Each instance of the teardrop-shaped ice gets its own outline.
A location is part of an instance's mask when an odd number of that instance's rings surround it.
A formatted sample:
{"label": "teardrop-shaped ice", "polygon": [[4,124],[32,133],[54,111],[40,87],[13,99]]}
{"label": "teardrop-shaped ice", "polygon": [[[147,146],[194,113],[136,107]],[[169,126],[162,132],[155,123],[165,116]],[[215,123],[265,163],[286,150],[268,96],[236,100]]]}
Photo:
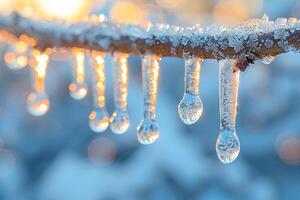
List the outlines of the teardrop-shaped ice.
{"label": "teardrop-shaped ice", "polygon": [[188,53],[184,53],[185,67],[185,86],[184,93],[183,97],[178,106],[178,113],[180,117],[180,118],[185,124],[190,125],[194,123],[201,117],[203,109],[203,104],[199,95],[199,91],[200,73],[202,60],[196,57],[192,56]]}
{"label": "teardrop-shaped ice", "polygon": [[93,92],[93,97],[94,108],[92,112],[90,113],[89,118],[89,124],[91,129],[95,132],[103,132],[108,128],[109,124],[109,116],[106,109],[105,102],[105,89],[106,85],[105,68],[105,60],[104,62],[105,55],[104,53],[96,51],[92,51],[91,53],[92,57],[91,67],[93,76],[93,86],[92,84]]}
{"label": "teardrop-shaped ice", "polygon": [[239,155],[240,147],[240,143],[235,131],[231,131],[227,129],[223,129],[220,133],[216,143],[216,149],[217,155],[220,161],[226,164],[233,162],[237,157]]}
{"label": "teardrop-shaped ice", "polygon": [[199,96],[190,92],[185,94],[184,95],[181,101],[178,106],[178,112],[181,119],[185,124],[190,125],[194,123],[201,117],[203,109],[203,104]]}
{"label": "teardrop-shaped ice", "polygon": [[88,91],[88,87],[86,83],[85,72],[85,50],[83,49],[77,48],[73,48],[74,59],[72,68],[73,76],[73,80],[71,84],[69,85],[69,89],[71,97],[77,100],[83,99],[86,95]]}
{"label": "teardrop-shaped ice", "polygon": [[27,99],[27,106],[29,113],[33,115],[34,116],[41,116],[47,113],[49,109],[49,102],[48,95],[44,92],[33,92],[31,93],[30,93]]}
{"label": "teardrop-shaped ice", "polygon": [[106,110],[107,109],[97,109],[93,111],[89,114],[89,125],[91,129],[95,132],[103,132],[108,128],[109,124],[109,116]]}
{"label": "teardrop-shaped ice", "polygon": [[237,101],[239,81],[239,71],[233,71],[234,60],[223,60],[219,62],[219,96],[220,118],[220,133],[216,143],[216,149],[217,155],[221,162],[226,163],[224,164],[230,163],[236,159],[239,153],[240,149],[240,143],[238,137],[236,133],[235,125],[237,105]]}
{"label": "teardrop-shaped ice", "polygon": [[115,110],[110,119],[110,128],[112,132],[118,134],[122,134],[126,132],[130,125],[130,119],[128,114],[126,110],[127,108],[128,85],[128,59],[127,61],[128,54],[116,53],[113,56],[113,70],[114,92],[114,104]]}
{"label": "teardrop-shaped ice", "polygon": [[120,110],[116,110],[112,115],[110,119],[110,128],[112,132],[118,134],[122,134],[126,132],[130,125],[130,120],[129,116],[127,112]]}
{"label": "teardrop-shaped ice", "polygon": [[71,84],[70,82],[69,88],[70,94],[72,98],[78,100],[83,99],[86,95],[88,91],[88,87],[86,83],[85,82],[81,83],[73,82]]}
{"label": "teardrop-shaped ice", "polygon": [[141,121],[137,128],[137,137],[140,143],[145,144],[150,144],[154,142],[158,138],[160,133],[159,132],[158,124],[157,124],[156,120],[152,119],[149,117],[141,120]]}
{"label": "teardrop-shaped ice", "polygon": [[137,128],[137,137],[140,143],[145,144],[150,144],[154,142],[159,136],[159,130],[158,125],[156,121],[156,101],[158,88],[159,70],[159,63],[160,57],[147,55],[142,58],[142,80],[143,84],[144,102],[144,114]]}
{"label": "teardrop-shaped ice", "polygon": [[46,72],[48,65],[49,57],[47,53],[45,52],[43,53],[37,50],[33,50],[35,51],[32,51],[33,60],[31,64],[31,73],[32,91],[29,95],[27,99],[27,108],[30,114],[31,114],[35,116],[39,116],[43,115],[47,113],[49,109],[49,99],[47,94],[45,90],[45,82]]}

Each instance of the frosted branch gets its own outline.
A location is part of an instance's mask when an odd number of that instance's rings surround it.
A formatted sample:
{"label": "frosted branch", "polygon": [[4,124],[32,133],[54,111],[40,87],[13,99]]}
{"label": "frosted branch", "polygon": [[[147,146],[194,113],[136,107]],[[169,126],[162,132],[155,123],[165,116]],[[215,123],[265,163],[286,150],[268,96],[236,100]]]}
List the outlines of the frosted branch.
{"label": "frosted branch", "polygon": [[60,21],[41,21],[31,19],[21,16],[15,12],[7,16],[0,15],[0,29],[4,30],[16,36],[23,34],[36,38],[38,42],[35,47],[41,50],[46,48],[61,47],[65,48],[78,47],[93,50],[113,52],[121,52],[133,55],[138,55],[147,53],[162,56],[182,57],[184,51],[188,51],[194,55],[206,59],[218,59],[243,57],[252,62],[257,59],[260,59],[266,56],[275,56],[282,53],[293,51],[298,51],[300,48],[300,21],[294,18],[286,19],[280,18],[275,21],[271,21],[265,16],[261,19],[256,19],[250,20],[238,26],[229,28],[215,25],[204,28],[198,26],[182,28],[184,27],[165,25],[155,25],[146,27],[134,25],[128,25],[106,22],[98,24],[87,22],[83,22],[76,24],[70,24]]}

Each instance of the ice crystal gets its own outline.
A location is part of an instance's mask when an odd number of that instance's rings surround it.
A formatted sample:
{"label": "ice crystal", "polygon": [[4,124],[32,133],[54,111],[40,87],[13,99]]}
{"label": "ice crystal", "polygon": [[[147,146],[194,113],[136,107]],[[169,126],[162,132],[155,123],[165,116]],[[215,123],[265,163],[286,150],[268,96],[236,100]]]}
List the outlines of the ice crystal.
{"label": "ice crystal", "polygon": [[229,39],[227,40],[229,40],[228,44],[229,46],[234,48],[235,52],[237,53],[243,50],[244,48],[243,41],[239,36],[235,35],[236,36],[229,37]]}

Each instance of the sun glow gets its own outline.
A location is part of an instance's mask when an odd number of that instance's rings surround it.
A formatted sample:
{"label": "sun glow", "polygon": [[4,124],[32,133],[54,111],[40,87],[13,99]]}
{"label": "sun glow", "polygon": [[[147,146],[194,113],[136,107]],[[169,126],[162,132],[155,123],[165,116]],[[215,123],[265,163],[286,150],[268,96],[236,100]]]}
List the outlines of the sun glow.
{"label": "sun glow", "polygon": [[33,5],[35,9],[41,17],[49,19],[56,19],[54,18],[62,19],[73,22],[81,19],[88,14],[92,7],[92,1],[78,0],[33,0]]}

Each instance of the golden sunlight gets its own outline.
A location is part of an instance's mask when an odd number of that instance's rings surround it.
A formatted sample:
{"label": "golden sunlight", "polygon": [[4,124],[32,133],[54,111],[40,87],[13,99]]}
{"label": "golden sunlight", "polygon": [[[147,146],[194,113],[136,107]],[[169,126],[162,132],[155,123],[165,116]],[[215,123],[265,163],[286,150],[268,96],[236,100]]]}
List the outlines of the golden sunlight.
{"label": "golden sunlight", "polygon": [[33,0],[33,4],[34,10],[38,11],[38,15],[44,18],[49,19],[54,19],[56,18],[65,20],[71,22],[75,22],[83,19],[91,11],[92,5],[92,1],[80,0]]}
{"label": "golden sunlight", "polygon": [[118,22],[125,23],[129,23],[133,24],[140,23],[143,21],[144,17],[140,7],[136,4],[132,2],[128,1],[117,1],[113,6],[110,12],[112,20]]}

